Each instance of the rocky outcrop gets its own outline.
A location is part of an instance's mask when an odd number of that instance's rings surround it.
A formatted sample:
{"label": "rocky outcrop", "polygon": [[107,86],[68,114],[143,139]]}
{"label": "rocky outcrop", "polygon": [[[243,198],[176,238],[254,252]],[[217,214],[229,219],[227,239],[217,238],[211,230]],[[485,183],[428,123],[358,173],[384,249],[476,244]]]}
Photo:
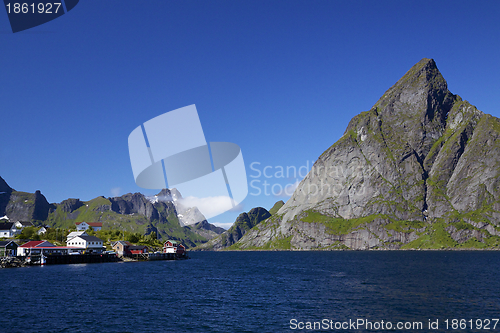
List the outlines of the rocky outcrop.
{"label": "rocky outcrop", "polygon": [[[143,194],[139,193],[129,193],[120,197],[108,198],[111,203],[111,210],[112,210],[120,214],[137,214],[145,216],[150,221],[154,220],[159,219],[159,215],[158,211],[154,206],[152,202],[146,198]],[[167,202],[161,202],[166,204],[164,206],[168,206]]]}
{"label": "rocky outcrop", "polygon": [[62,211],[67,213],[71,213],[79,208],[84,205],[84,203],[78,199],[75,199],[71,198],[61,202],[59,205],[60,206]]}
{"label": "rocky outcrop", "polygon": [[33,214],[31,219],[34,220],[39,221],[43,221],[47,220],[48,214],[52,207],[47,200],[44,195],[43,196],[39,190],[38,190],[36,191],[35,192],[35,202]]}
{"label": "rocky outcrop", "polygon": [[39,222],[44,221],[47,219],[49,212],[53,207],[48,202],[38,189],[35,193],[20,192],[13,190],[10,194],[8,202],[5,209],[5,213],[11,221],[30,221]]}
{"label": "rocky outcrop", "polygon": [[209,240],[213,239],[221,234],[226,231],[225,229],[221,228],[209,223],[205,220],[202,221],[188,226],[187,226],[191,231]]}
{"label": "rocky outcrop", "polygon": [[219,237],[213,239],[208,242],[197,247],[196,250],[221,250],[230,247],[241,239],[246,232],[271,216],[271,214],[264,208],[259,207],[251,209],[248,213],[245,212],[240,214],[230,229],[221,234]]}
{"label": "rocky outcrop", "polygon": [[[349,248],[353,249],[448,248],[464,246],[485,247],[497,246],[500,240],[496,234],[500,227],[500,121],[491,115],[487,115],[448,90],[446,82],[432,59],[422,59],[379,99],[371,109],[356,116],[350,121],[343,136],[320,156],[308,174],[301,182],[290,199],[272,218],[251,230],[237,243],[240,248],[266,247],[270,248],[319,249]],[[488,224],[482,228],[475,227],[472,223]]]}
{"label": "rocky outcrop", "polygon": [[270,214],[273,215],[277,213],[285,203],[281,200],[277,202],[273,205],[273,206],[269,211]]}
{"label": "rocky outcrop", "polygon": [[10,200],[10,196],[12,192],[12,188],[6,183],[4,179],[0,177],[0,217],[2,217],[5,215],[7,204],[8,204]]}
{"label": "rocky outcrop", "polygon": [[5,181],[1,176],[0,179],[0,193],[9,193],[13,190],[12,189]]}

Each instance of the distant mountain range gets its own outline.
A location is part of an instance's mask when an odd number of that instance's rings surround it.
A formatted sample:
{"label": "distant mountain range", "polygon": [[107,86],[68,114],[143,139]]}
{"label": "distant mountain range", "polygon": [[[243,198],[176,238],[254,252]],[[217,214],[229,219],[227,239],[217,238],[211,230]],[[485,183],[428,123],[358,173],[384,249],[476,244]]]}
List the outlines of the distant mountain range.
{"label": "distant mountain range", "polygon": [[33,193],[15,191],[0,176],[0,217],[6,216],[12,221],[30,221],[40,225],[49,225],[54,227],[69,228],[74,226],[76,222],[102,222],[104,228],[110,228],[133,232],[138,232],[145,235],[155,232],[164,239],[172,239],[180,241],[190,247],[204,243],[224,232],[224,229],[208,223],[197,207],[184,207],[177,201],[183,197],[176,189],[164,189],[154,197],[147,197],[140,193],[126,194],[120,197],[106,198],[101,196],[88,201],[82,201],[78,199],[67,199],[60,203],[49,203],[40,191]]}

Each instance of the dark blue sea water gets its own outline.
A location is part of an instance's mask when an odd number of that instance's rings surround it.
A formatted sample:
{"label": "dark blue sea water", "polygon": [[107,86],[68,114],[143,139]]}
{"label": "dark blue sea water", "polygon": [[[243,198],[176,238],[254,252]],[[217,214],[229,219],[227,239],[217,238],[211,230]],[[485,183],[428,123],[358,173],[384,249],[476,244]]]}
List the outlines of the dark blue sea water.
{"label": "dark blue sea water", "polygon": [[[192,259],[184,261],[59,265],[0,270],[0,291],[1,299],[0,332],[259,332],[328,331],[367,331],[365,326],[343,330],[335,330],[335,324],[362,319],[372,323],[423,322],[423,330],[406,330],[406,332],[488,332],[500,330],[500,322],[494,330],[477,330],[477,319],[500,318],[500,252],[433,252],[212,252],[190,253]],[[451,330],[452,319],[474,320],[472,328]],[[428,322],[438,319],[439,330],[428,330]],[[323,324],[315,329],[305,329],[315,322]],[[381,327],[377,330],[372,326],[372,331],[389,331]],[[448,331],[445,325],[446,318],[450,321]]]}

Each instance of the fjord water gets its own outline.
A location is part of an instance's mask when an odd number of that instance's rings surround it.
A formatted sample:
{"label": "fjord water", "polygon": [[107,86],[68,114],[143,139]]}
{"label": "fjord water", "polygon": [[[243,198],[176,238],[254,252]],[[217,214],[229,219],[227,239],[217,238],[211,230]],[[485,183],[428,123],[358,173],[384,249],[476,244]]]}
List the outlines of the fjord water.
{"label": "fjord water", "polygon": [[0,270],[2,303],[0,332],[284,332],[291,331],[290,320],[295,319],[299,322],[328,320],[345,321],[361,318],[372,321],[419,321],[427,325],[429,320],[492,318],[500,317],[500,252],[465,251],[453,252],[424,251],[386,252],[194,252],[191,260],[97,264],[59,265]]}

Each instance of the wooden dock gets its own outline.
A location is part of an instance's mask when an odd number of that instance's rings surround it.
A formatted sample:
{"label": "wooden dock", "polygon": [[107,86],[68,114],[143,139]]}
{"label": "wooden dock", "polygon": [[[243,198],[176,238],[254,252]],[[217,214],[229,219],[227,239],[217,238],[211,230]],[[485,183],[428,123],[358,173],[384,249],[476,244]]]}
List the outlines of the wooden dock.
{"label": "wooden dock", "polygon": [[40,254],[36,255],[15,257],[10,257],[10,260],[16,261],[16,264],[8,264],[6,259],[2,261],[2,267],[21,267],[27,265],[43,265],[66,264],[97,263],[125,261],[147,261],[170,260],[177,260],[188,259],[187,254],[180,256],[175,253],[153,253],[135,254],[124,257],[119,257],[115,254],[110,254],[105,253],[101,254],[77,254],[73,255],[59,254],[54,254],[44,255],[44,261],[42,263]]}
{"label": "wooden dock", "polygon": [[137,260],[147,261],[164,260],[172,260],[185,259],[183,258],[178,257],[176,253],[144,253],[142,254],[133,254],[131,257]]}
{"label": "wooden dock", "polygon": [[[122,260],[113,254],[78,254],[76,255],[49,255],[45,256],[45,265],[62,264],[71,264],[89,263],[93,263],[116,262]],[[31,256],[28,264],[35,265],[40,265],[40,256]]]}

